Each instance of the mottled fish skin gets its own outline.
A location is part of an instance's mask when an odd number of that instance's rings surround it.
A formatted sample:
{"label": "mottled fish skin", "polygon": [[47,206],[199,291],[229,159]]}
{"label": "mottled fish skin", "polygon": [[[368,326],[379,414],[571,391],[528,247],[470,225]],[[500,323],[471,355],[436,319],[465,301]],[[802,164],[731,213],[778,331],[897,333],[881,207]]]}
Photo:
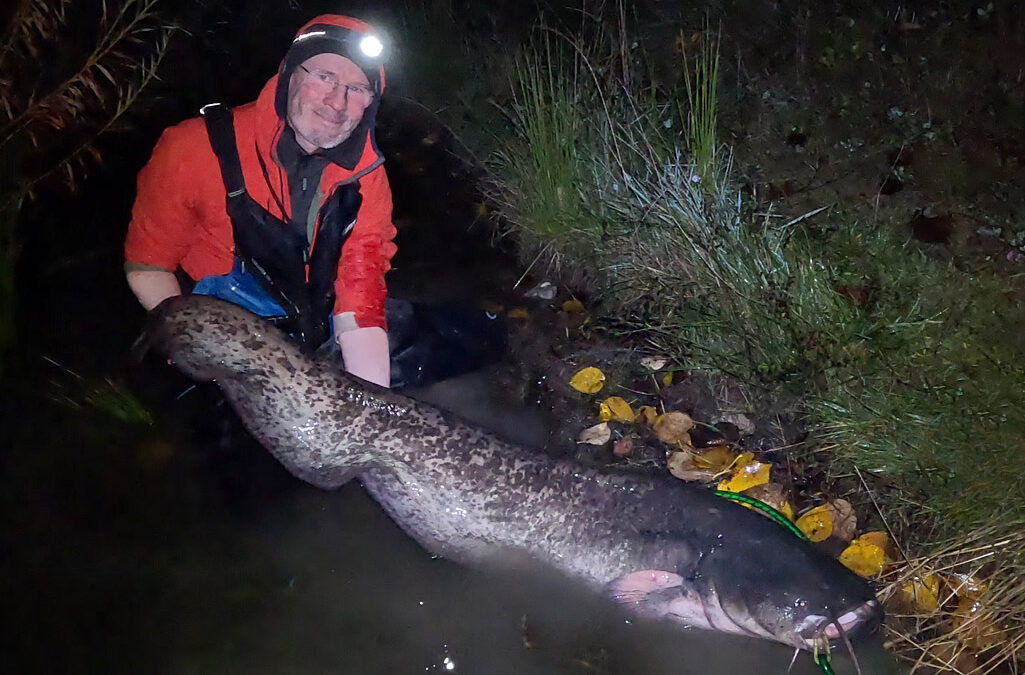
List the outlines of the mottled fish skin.
{"label": "mottled fish skin", "polygon": [[215,380],[254,436],[294,475],[318,487],[332,489],[355,477],[409,535],[433,554],[466,564],[494,563],[514,550],[567,573],[643,614],[668,617],[689,625],[769,638],[806,649],[808,631],[859,607],[867,619],[877,612],[872,588],[833,560],[760,514],[711,494],[709,490],[667,476],[614,473],[547,456],[541,452],[509,444],[455,416],[306,358],[275,328],[237,306],[203,296],[172,298],[156,309],[143,341],[168,357],[180,369],[197,380]]}

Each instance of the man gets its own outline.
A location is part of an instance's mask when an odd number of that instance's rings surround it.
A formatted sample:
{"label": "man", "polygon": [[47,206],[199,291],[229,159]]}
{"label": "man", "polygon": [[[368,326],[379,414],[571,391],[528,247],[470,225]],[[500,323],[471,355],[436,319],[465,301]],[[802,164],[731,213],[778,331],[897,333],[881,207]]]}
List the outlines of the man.
{"label": "man", "polygon": [[300,28],[275,77],[263,88],[256,101],[229,112],[221,106],[207,106],[202,117],[188,120],[165,131],[138,177],[137,195],[125,244],[125,270],[129,286],[147,310],[182,291],[175,273],[179,267],[196,283],[193,292],[215,295],[277,319],[311,351],[333,333],[349,373],[386,387],[391,376],[384,309],[386,273],[395,250],[391,192],[374,136],[375,116],[384,84],[380,42],[371,26],[346,16],[322,15]]}

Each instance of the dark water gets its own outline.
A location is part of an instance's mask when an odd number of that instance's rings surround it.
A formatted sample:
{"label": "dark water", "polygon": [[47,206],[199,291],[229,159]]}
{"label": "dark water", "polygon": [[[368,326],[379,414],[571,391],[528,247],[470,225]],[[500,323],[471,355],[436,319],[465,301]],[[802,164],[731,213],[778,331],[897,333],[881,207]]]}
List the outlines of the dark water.
{"label": "dark water", "polygon": [[[277,673],[653,674],[819,673],[806,653],[789,669],[793,650],[770,642],[633,622],[607,603],[561,579],[530,572],[470,570],[425,554],[353,482],[336,492],[321,492],[294,479],[245,433],[210,384],[185,393],[191,383],[154,358],[135,364],[126,357],[136,329],[125,317],[139,318],[113,260],[94,278],[102,292],[84,295],[75,283],[56,283],[38,303],[61,311],[36,313],[27,372],[3,385],[0,403],[0,673],[165,673],[175,675]],[[493,399],[486,374],[450,381],[426,394],[433,400],[526,442],[538,442],[547,433],[543,418]],[[138,400],[155,415],[152,424],[128,423],[112,414],[121,400]],[[876,646],[858,648],[863,673],[898,673]],[[42,360],[44,354],[72,367],[82,380]],[[854,671],[840,654],[834,666],[839,674]]]}
{"label": "dark water", "polygon": [[[788,672],[793,650],[767,642],[635,622],[605,602],[561,579],[532,570],[472,570],[428,556],[391,521],[354,482],[335,492],[320,491],[294,480],[238,427],[211,387],[202,387],[177,400],[166,394],[185,384],[161,364],[148,363],[149,381],[164,371],[166,391],[151,394],[165,403],[156,425],[125,425],[90,407],[77,410],[44,401],[37,392],[19,391],[4,410],[27,419],[51,418],[56,424],[26,428],[4,418],[7,435],[3,469],[3,583],[5,672],[30,673],[493,673],[722,674],[739,672],[812,674],[818,671],[804,653]],[[875,646],[858,651],[864,673],[896,673]],[[838,673],[854,672],[839,655],[835,665]],[[480,387],[479,380],[465,378],[463,388]]]}

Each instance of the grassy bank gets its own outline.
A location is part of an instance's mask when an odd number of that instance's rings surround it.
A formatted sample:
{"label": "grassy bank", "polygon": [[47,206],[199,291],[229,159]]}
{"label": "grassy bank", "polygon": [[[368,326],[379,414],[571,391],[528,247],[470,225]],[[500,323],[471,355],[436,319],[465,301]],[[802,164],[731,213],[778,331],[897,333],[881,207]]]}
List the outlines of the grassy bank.
{"label": "grassy bank", "polygon": [[643,79],[644,59],[619,47],[630,40],[603,34],[576,37],[555,48],[550,36],[519,61],[510,123],[515,135],[492,157],[491,201],[523,241],[524,262],[562,270],[570,283],[585,283],[603,302],[609,323],[627,327],[689,369],[727,374],[765,392],[798,396],[810,439],[791,453],[823,467],[829,486],[857,491],[879,511],[871,516],[895,535],[904,563],[894,574],[893,592],[913,576],[960,573],[979,586],[973,618],[958,620],[958,589],[938,589],[937,609],[896,626],[898,649],[952,671],[961,668],[951,654],[970,651],[982,666],[1011,662],[1025,635],[1018,576],[1025,567],[1025,482],[1020,471],[1025,425],[1025,356],[1020,338],[1025,321],[1020,295],[1021,279],[1003,273],[998,265],[960,260],[912,240],[896,224],[840,203],[827,203],[803,213],[779,214],[741,191],[725,147],[708,152],[709,110],[714,117],[717,36],[706,33],[695,36],[699,64],[681,84],[655,87]]}

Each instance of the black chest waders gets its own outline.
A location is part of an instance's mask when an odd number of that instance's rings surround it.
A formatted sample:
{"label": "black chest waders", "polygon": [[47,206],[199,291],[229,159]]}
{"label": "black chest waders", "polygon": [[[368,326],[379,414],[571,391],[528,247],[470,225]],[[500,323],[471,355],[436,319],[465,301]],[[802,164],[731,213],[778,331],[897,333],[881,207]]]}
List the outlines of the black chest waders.
{"label": "black chest waders", "polygon": [[330,317],[335,298],[334,286],[342,245],[351,231],[362,200],[356,182],[338,186],[325,200],[319,211],[319,224],[310,246],[304,228],[294,228],[273,215],[252,199],[246,190],[234,132],[232,112],[227,106],[216,103],[204,106],[202,112],[212,149],[217,157],[226,192],[226,209],[232,224],[236,261],[257,280],[267,295],[284,310],[284,317],[275,317],[275,322],[298,340],[303,352],[311,353],[327,340],[331,334]]}

